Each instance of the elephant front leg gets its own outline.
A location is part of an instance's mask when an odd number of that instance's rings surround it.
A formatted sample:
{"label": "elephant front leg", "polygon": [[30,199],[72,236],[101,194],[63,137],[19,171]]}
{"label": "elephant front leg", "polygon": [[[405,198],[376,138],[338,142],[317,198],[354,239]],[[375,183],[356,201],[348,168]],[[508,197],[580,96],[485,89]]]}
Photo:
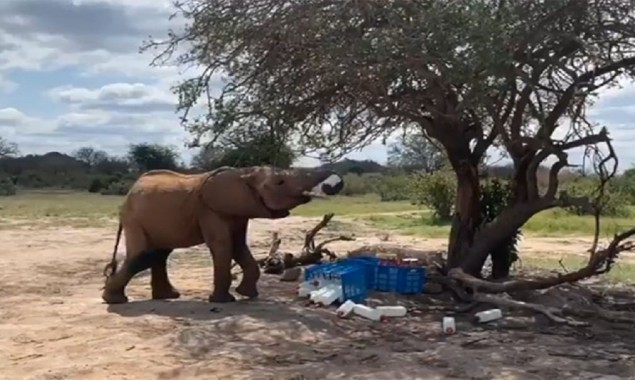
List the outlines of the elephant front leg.
{"label": "elephant front leg", "polygon": [[220,303],[233,302],[237,299],[229,292],[232,280],[231,273],[232,249],[232,241],[230,231],[226,223],[214,218],[214,219],[202,221],[202,229],[205,240],[212,256],[213,264],[213,274],[214,272],[213,284],[214,288],[212,293],[209,297],[209,302]]}
{"label": "elephant front leg", "polygon": [[257,263],[247,245],[247,226],[250,220],[246,219],[236,221],[232,229],[232,240],[234,247],[233,257],[243,273],[243,278],[236,288],[236,292],[241,295],[250,298],[254,298],[258,297],[258,280],[260,277],[260,269]]}
{"label": "elephant front leg", "polygon": [[232,227],[232,242],[234,246],[233,257],[243,273],[243,278],[236,288],[236,292],[241,295],[250,298],[254,298],[258,297],[258,280],[260,277],[260,268],[257,263],[247,245],[247,227],[249,219],[235,221]]}
{"label": "elephant front leg", "polygon": [[236,289],[237,292],[242,295],[249,298],[254,298],[258,297],[257,283],[260,276],[260,269],[246,242],[246,231],[247,223],[245,223],[243,228],[240,229],[234,233],[234,259],[242,270],[243,274],[241,282]]}

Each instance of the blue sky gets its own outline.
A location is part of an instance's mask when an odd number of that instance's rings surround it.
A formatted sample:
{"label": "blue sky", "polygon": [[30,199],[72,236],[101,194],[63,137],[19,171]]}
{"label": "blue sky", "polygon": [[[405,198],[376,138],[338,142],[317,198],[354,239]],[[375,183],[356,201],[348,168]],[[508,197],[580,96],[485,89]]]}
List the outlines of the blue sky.
{"label": "blue sky", "polygon": [[[0,135],[18,144],[22,153],[42,153],[50,151],[70,152],[82,146],[93,146],[114,154],[123,154],[130,143],[148,141],[174,145],[187,160],[194,152],[183,147],[187,137],[174,112],[175,96],[168,90],[179,78],[178,68],[150,68],[151,53],[139,54],[138,49],[144,39],[151,35],[162,39],[171,25],[168,19],[171,11],[169,0],[1,0],[0,5]],[[608,126],[621,162],[620,169],[628,168],[635,163],[635,129],[632,123],[635,118],[635,86],[627,83],[624,88],[607,90],[592,111],[592,119]],[[385,161],[387,149],[377,142],[360,152],[350,154],[351,158]],[[313,160],[303,158],[301,164],[313,164]]]}

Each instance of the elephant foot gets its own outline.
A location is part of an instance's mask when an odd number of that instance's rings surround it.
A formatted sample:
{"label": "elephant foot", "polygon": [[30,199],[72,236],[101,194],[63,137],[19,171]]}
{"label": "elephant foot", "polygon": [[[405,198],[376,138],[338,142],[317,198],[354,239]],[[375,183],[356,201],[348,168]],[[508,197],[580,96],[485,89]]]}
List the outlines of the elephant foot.
{"label": "elephant foot", "polygon": [[115,292],[105,289],[102,294],[102,299],[108,304],[118,304],[127,303],[128,301],[128,297],[122,292]]}
{"label": "elephant foot", "polygon": [[180,296],[180,294],[176,289],[172,288],[167,288],[169,289],[161,290],[153,290],[152,293],[152,298],[155,299],[178,299]]}
{"label": "elephant foot", "polygon": [[241,295],[251,299],[256,298],[257,298],[259,294],[256,286],[248,286],[244,284],[241,284],[236,288],[236,292]]}
{"label": "elephant foot", "polygon": [[217,293],[212,293],[209,297],[209,302],[216,303],[225,303],[234,302],[237,300],[236,299],[232,294],[228,293],[221,294]]}

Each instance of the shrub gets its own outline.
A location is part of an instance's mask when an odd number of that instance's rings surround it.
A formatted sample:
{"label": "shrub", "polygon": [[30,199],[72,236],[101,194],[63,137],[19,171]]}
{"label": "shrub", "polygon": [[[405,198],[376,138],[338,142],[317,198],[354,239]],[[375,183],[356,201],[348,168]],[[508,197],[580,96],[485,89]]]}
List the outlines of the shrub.
{"label": "shrub", "polygon": [[368,194],[374,192],[375,188],[375,178],[354,174],[345,174],[344,177],[344,187],[342,190],[341,194],[347,196],[363,195]]}
{"label": "shrub", "polygon": [[16,194],[17,190],[15,185],[11,179],[6,177],[0,179],[0,196],[12,196]]}
{"label": "shrub", "polygon": [[[610,182],[606,188],[602,203],[601,216],[628,217],[631,213],[627,206],[629,199],[628,193],[614,184]],[[581,178],[568,182],[563,188],[569,196],[588,196],[591,200],[595,196],[594,192],[598,184],[596,179],[587,177]],[[594,211],[592,208],[580,206],[571,206],[566,208],[566,211],[575,215],[593,215]]]}
{"label": "shrub", "polygon": [[105,186],[101,179],[99,178],[94,178],[91,182],[89,186],[88,191],[91,193],[99,193]]}
{"label": "shrub", "polygon": [[381,201],[387,202],[390,201],[402,201],[411,199],[410,180],[407,176],[384,176],[377,180],[375,187],[375,190],[380,197]]}
{"label": "shrub", "polygon": [[411,180],[409,189],[413,203],[426,206],[432,209],[434,219],[438,222],[444,222],[452,219],[456,192],[457,188],[455,174],[449,171],[444,170],[426,174],[418,174],[413,176]]}
{"label": "shrub", "polygon": [[112,182],[100,192],[103,195],[126,195],[132,184],[132,181],[121,180]]}

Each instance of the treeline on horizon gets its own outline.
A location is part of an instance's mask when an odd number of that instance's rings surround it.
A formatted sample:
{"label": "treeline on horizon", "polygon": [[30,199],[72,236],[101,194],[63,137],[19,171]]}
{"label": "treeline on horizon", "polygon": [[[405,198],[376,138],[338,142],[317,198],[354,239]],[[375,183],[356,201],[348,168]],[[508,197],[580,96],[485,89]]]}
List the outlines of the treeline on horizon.
{"label": "treeline on horizon", "polygon": [[[30,190],[61,190],[84,191],[106,195],[124,195],[137,177],[145,171],[156,169],[168,169],[186,173],[199,173],[222,166],[274,165],[285,168],[291,167],[297,156],[288,148],[276,149],[274,154],[270,148],[262,149],[256,146],[248,146],[221,151],[202,149],[195,155],[189,164],[184,163],[174,147],[154,143],[130,144],[127,154],[119,156],[91,147],[82,147],[69,154],[54,152],[43,154],[19,154],[17,147],[5,149],[0,158],[0,195],[7,196]],[[439,215],[451,212],[454,188],[454,175],[448,167],[446,157],[439,151],[422,141],[406,141],[389,147],[387,164],[383,165],[373,160],[345,159],[318,167],[337,171],[345,177],[344,196],[378,194],[381,201],[412,201],[439,210]],[[635,170],[629,169],[613,180],[611,203],[615,204],[614,209],[625,209],[617,205],[635,204]],[[576,194],[593,192],[594,187],[593,175],[585,175],[577,171],[568,170],[560,173],[561,188]],[[508,181],[514,173],[512,165],[492,165],[482,164],[482,178],[494,178]],[[538,183],[541,188],[548,183],[548,167],[538,171]]]}

